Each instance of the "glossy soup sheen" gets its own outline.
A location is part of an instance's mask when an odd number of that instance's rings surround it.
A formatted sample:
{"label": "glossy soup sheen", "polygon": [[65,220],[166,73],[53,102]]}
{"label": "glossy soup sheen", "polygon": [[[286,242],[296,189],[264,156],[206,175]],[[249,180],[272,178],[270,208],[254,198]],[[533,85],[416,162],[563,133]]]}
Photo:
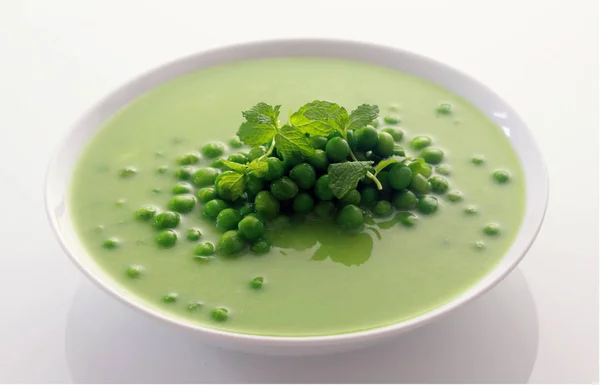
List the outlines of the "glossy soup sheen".
{"label": "glossy soup sheen", "polygon": [[[73,175],[70,208],[81,239],[94,260],[122,287],[136,294],[149,305],[173,316],[212,328],[242,333],[279,336],[329,335],[363,330],[396,323],[423,314],[453,299],[490,272],[507,251],[519,229],[524,214],[524,178],[520,163],[502,130],[464,100],[427,81],[389,69],[363,63],[313,58],[283,58],[241,62],[194,72],[164,84],[126,106],[100,129],[83,153]],[[400,114],[405,134],[401,144],[412,156],[408,142],[417,135],[429,135],[445,153],[444,163],[452,164],[451,190],[461,190],[465,201],[453,203],[441,198],[438,212],[430,216],[420,216],[416,226],[408,229],[389,219],[377,220],[357,235],[347,235],[330,223],[299,224],[270,235],[275,247],[265,256],[248,255],[232,260],[218,257],[203,265],[192,258],[196,244],[185,239],[185,231],[192,226],[202,229],[201,241],[217,242],[220,233],[200,217],[201,205],[182,217],[177,245],[170,249],[158,249],[151,226],[134,219],[133,212],[148,203],[164,210],[175,184],[176,157],[189,151],[197,151],[209,141],[228,142],[235,134],[242,120],[241,112],[262,101],[282,105],[281,120],[287,120],[288,113],[315,99],[332,101],[351,109],[362,103],[379,104],[382,117],[391,113]],[[229,308],[229,319],[218,323],[209,316],[215,307]],[[510,183],[496,184],[491,175],[498,168],[510,171]],[[435,107],[444,102],[453,104],[452,116],[436,116]],[[500,224],[500,236],[486,236],[482,229],[489,223]],[[132,263],[143,267],[141,276],[132,280],[125,272]],[[132,178],[119,178],[119,170],[130,165],[139,170]],[[266,283],[260,291],[249,287],[251,278],[263,276]],[[104,249],[103,241],[113,236],[120,241],[118,249]],[[167,293],[178,293],[177,300],[169,304],[161,300]],[[479,213],[469,216],[463,211],[469,206],[476,206]],[[481,154],[486,162],[474,166],[471,158]],[[187,304],[200,301],[204,305],[189,312]],[[162,175],[155,170],[162,166],[170,168]],[[475,247],[480,240],[484,247]]]}

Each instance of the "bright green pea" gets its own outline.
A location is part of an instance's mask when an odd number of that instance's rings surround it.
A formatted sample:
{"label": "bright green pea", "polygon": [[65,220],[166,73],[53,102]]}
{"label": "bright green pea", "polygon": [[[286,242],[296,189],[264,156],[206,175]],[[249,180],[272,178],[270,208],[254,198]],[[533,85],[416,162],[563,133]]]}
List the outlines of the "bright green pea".
{"label": "bright green pea", "polygon": [[361,202],[361,195],[359,191],[355,189],[350,191],[343,196],[341,200],[341,203],[345,205],[350,204],[358,206]]}
{"label": "bright green pea", "polygon": [[410,143],[411,147],[416,150],[421,150],[429,146],[432,142],[430,138],[426,136],[418,136],[413,139]]}
{"label": "bright green pea", "polygon": [[177,240],[177,235],[174,231],[169,229],[170,230],[164,230],[159,233],[156,237],[156,241],[158,245],[164,248],[168,248],[174,246]]}
{"label": "bright green pea", "polygon": [[251,161],[259,158],[266,153],[266,148],[263,146],[259,146],[251,149],[248,153],[248,160]]}
{"label": "bright green pea", "polygon": [[436,165],[440,163],[441,163],[442,159],[443,159],[444,153],[441,149],[437,148],[427,148],[422,151],[420,156],[426,162],[430,164]]}
{"label": "bright green pea", "polygon": [[197,193],[197,197],[199,201],[205,203],[209,201],[217,198],[216,188],[212,187],[205,187],[200,189],[199,189]]}
{"label": "bright green pea", "polygon": [[293,180],[288,177],[283,177],[271,183],[270,189],[271,193],[277,200],[282,201],[292,199],[298,192],[298,186]]}
{"label": "bright green pea", "polygon": [[416,194],[421,195],[425,194],[429,192],[431,188],[431,186],[429,182],[423,175],[419,174],[414,174],[411,183],[408,188]]}
{"label": "bright green pea", "polygon": [[396,127],[387,127],[382,130],[382,131],[391,135],[395,143],[396,142],[400,142],[403,138],[404,132],[400,129]]}
{"label": "bright green pea", "polygon": [[194,207],[196,202],[195,198],[191,195],[183,194],[185,195],[178,195],[174,197],[169,201],[168,205],[168,209],[179,213],[188,213],[192,211]]}
{"label": "bright green pea", "polygon": [[216,308],[211,311],[211,315],[212,319],[218,322],[223,322],[227,320],[229,316],[228,315],[228,310],[225,308]]}
{"label": "bright green pea", "polygon": [[250,287],[254,289],[260,289],[263,287],[264,283],[264,278],[262,277],[256,277],[250,281]]}
{"label": "bright green pea", "polygon": [[217,252],[221,255],[226,256],[230,256],[236,254],[240,252],[245,248],[245,244],[242,238],[236,230],[229,230],[224,233],[221,237],[217,245]]}
{"label": "bright green pea", "polygon": [[238,231],[241,236],[246,239],[250,241],[254,241],[258,239],[264,235],[265,229],[264,224],[260,220],[255,217],[251,216],[247,216],[240,221],[238,225]]}
{"label": "bright green pea", "polygon": [[233,153],[235,154],[231,154],[228,158],[229,161],[240,164],[244,164],[248,163],[249,160],[247,155],[243,153]]}
{"label": "bright green pea", "polygon": [[255,206],[253,203],[247,203],[240,207],[238,211],[242,217],[244,217],[252,213],[256,213]]}
{"label": "bright green pea", "polygon": [[219,143],[209,143],[203,146],[201,151],[203,155],[207,158],[212,159],[217,158],[223,155],[225,148],[223,144]]}
{"label": "bright green pea", "polygon": [[318,201],[315,206],[314,208],[314,212],[317,217],[322,218],[328,218],[332,216],[335,210],[335,205],[333,202],[329,201]]}
{"label": "bright green pea", "polygon": [[444,194],[448,191],[449,187],[449,184],[446,178],[437,175],[430,178],[429,181],[431,188],[432,191],[437,194]]}
{"label": "bright green pea", "polygon": [[388,172],[389,182],[390,187],[396,190],[403,190],[407,188],[410,184],[412,180],[412,172],[410,168],[404,165],[400,164],[395,164],[390,167]]}
{"label": "bright green pea", "polygon": [[154,207],[150,206],[146,206],[139,209],[135,212],[135,218],[139,220],[146,221],[152,219],[155,215],[157,211],[158,210]]}
{"label": "bright green pea", "polygon": [[444,164],[437,166],[435,169],[436,172],[441,175],[448,176],[452,174],[452,169],[450,165],[446,164]]}
{"label": "bright green pea", "polygon": [[442,103],[438,105],[435,110],[437,115],[451,115],[452,113],[452,105],[449,103]]}
{"label": "bright green pea", "polygon": [[191,179],[194,170],[192,167],[188,166],[184,166],[176,170],[175,175],[177,179],[182,180],[187,180]]}
{"label": "bright green pea", "polygon": [[395,193],[392,201],[392,205],[399,210],[410,210],[416,208],[417,199],[416,195],[412,192],[408,190],[404,190],[399,192]]}
{"label": "bright green pea", "polygon": [[242,142],[238,139],[240,138],[235,137],[231,139],[230,138],[229,145],[230,147],[235,148],[241,148],[242,146]]}
{"label": "bright green pea", "polygon": [[280,204],[278,200],[274,198],[272,194],[268,191],[260,191],[256,196],[255,200],[255,204],[256,212],[260,215],[266,218],[274,218],[279,212],[280,208]]}
{"label": "bright green pea", "polygon": [[251,251],[254,253],[259,255],[267,253],[270,249],[271,248],[271,244],[267,241],[263,239],[258,239],[258,240],[254,242],[251,246]]}
{"label": "bright green pea", "polygon": [[351,149],[356,149],[356,139],[353,130],[347,130],[346,135],[346,139],[348,144]]}
{"label": "bright green pea", "polygon": [[416,223],[418,218],[415,214],[408,212],[402,212],[397,215],[399,223],[406,227],[413,227]]}
{"label": "bright green pea", "polygon": [[177,293],[170,293],[162,297],[162,302],[167,303],[172,303],[176,302],[179,296]]}
{"label": "bright green pea", "polygon": [[361,198],[360,205],[366,207],[370,207],[374,206],[377,202],[379,198],[379,193],[377,189],[376,188],[367,186],[368,187],[364,187],[361,191]]}
{"label": "bright green pea", "polygon": [[241,216],[237,210],[232,208],[226,208],[220,212],[217,216],[216,223],[218,228],[223,231],[232,230],[237,228],[238,224],[241,220]]}
{"label": "bright green pea", "polygon": [[479,155],[476,155],[471,158],[471,163],[475,165],[481,165],[485,162],[485,158],[483,156]]}
{"label": "bright green pea", "polygon": [[378,132],[378,139],[375,152],[380,156],[384,158],[392,155],[394,150],[394,140],[391,134],[384,132]]}
{"label": "bright green pea", "polygon": [[177,195],[182,194],[187,194],[191,192],[192,190],[192,186],[185,182],[180,182],[175,185],[172,189],[172,193]]}
{"label": "bright green pea", "polygon": [[326,146],[326,152],[328,159],[332,162],[341,162],[347,159],[350,154],[350,148],[348,143],[344,138],[336,137],[329,140]]}
{"label": "bright green pea", "polygon": [[306,159],[308,163],[316,169],[319,170],[326,171],[328,167],[329,163],[329,161],[326,152],[320,149],[316,149],[318,150],[315,150],[315,155],[311,156]]}
{"label": "bright green pea", "polygon": [[264,182],[263,179],[258,178],[252,175],[249,175],[246,184],[246,189],[247,195],[249,200],[253,200],[259,192],[263,190],[264,186]]}
{"label": "bright green pea", "polygon": [[448,194],[446,194],[446,199],[449,201],[454,203],[462,201],[464,199],[463,194],[459,191],[453,190],[455,191],[448,192]]}
{"label": "bright green pea", "polygon": [[326,137],[316,136],[312,136],[310,137],[311,143],[313,148],[323,150],[325,150],[326,145],[328,140]]}
{"label": "bright green pea", "polygon": [[474,206],[469,206],[464,209],[465,214],[470,215],[474,215],[478,213],[478,211],[476,207]]}
{"label": "bright green pea", "polygon": [[206,257],[211,256],[215,253],[215,248],[213,244],[209,242],[205,242],[198,244],[194,250],[194,254],[197,256],[201,256]]}
{"label": "bright green pea", "polygon": [[313,209],[314,205],[314,201],[311,195],[305,192],[302,192],[295,196],[292,203],[292,207],[295,213],[300,214],[306,214],[310,213]]}
{"label": "bright green pea", "polygon": [[388,216],[392,214],[393,210],[392,204],[388,201],[384,200],[379,200],[373,208],[372,211],[374,216],[379,217],[384,217]]}
{"label": "bright green pea", "polygon": [[337,217],[336,221],[341,228],[348,230],[356,230],[360,228],[364,225],[364,214],[362,210],[358,207],[354,205],[345,205],[340,211]]}
{"label": "bright green pea", "polygon": [[383,118],[384,122],[388,124],[396,124],[400,123],[401,119],[398,115],[388,115]]}
{"label": "bright green pea", "polygon": [[197,170],[193,175],[193,180],[192,178],[193,184],[197,187],[202,187],[209,186],[214,184],[216,179],[220,172],[220,170],[215,168],[208,167],[206,168],[202,168]]}
{"label": "bright green pea", "polygon": [[220,199],[214,199],[209,201],[205,204],[205,205],[203,209],[203,215],[208,218],[216,219],[219,213],[223,210],[229,207],[227,203],[224,201]]}
{"label": "bright green pea", "polygon": [[377,144],[378,134],[377,130],[373,127],[365,127],[355,131],[355,136],[357,149],[365,151],[374,150]]}
{"label": "bright green pea", "polygon": [[423,214],[428,214],[426,215],[432,214],[436,212],[438,207],[438,201],[436,197],[430,196],[425,195],[418,198],[417,205],[416,207],[418,211],[422,213]]}
{"label": "bright green pea", "polygon": [[283,162],[279,159],[275,157],[268,157],[264,160],[268,163],[268,172],[263,178],[268,181],[272,181],[278,179],[282,176],[284,171],[284,167]]}
{"label": "bright green pea", "polygon": [[494,180],[494,181],[500,184],[504,184],[508,182],[510,178],[510,174],[507,171],[503,170],[495,170],[492,175]]}
{"label": "bright green pea", "polygon": [[139,265],[130,265],[126,270],[126,275],[130,278],[138,278],[141,274],[143,270],[143,268]]}
{"label": "bright green pea", "polygon": [[178,226],[180,222],[180,218],[179,214],[170,211],[166,211],[157,215],[154,219],[153,225],[156,229],[161,230],[170,228],[174,228]]}
{"label": "bright green pea", "polygon": [[322,175],[317,181],[314,188],[315,194],[319,199],[324,201],[328,201],[333,199],[333,194],[329,185],[328,175]]}
{"label": "bright green pea", "polygon": [[219,158],[214,160],[210,163],[210,167],[218,169],[222,171],[228,170],[229,168],[223,163],[223,159],[221,158]]}
{"label": "bright green pea", "polygon": [[193,153],[188,153],[181,156],[177,158],[177,162],[178,164],[183,166],[187,165],[191,165],[196,163],[200,160],[199,154],[195,153],[191,152]]}
{"label": "bright green pea", "polygon": [[497,236],[499,233],[500,235],[500,227],[498,224],[494,223],[490,223],[484,227],[483,231],[486,235],[493,236]]}
{"label": "bright green pea", "polygon": [[292,168],[290,172],[290,177],[300,188],[307,189],[313,187],[316,182],[316,172],[313,166],[308,163],[300,163]]}
{"label": "bright green pea", "polygon": [[120,176],[125,178],[130,177],[136,174],[137,172],[137,170],[133,167],[125,167],[119,171],[119,174]]}
{"label": "bright green pea", "polygon": [[233,191],[231,185],[223,183],[220,183],[221,178],[226,177],[230,175],[239,176],[239,174],[233,171],[225,171],[218,176],[215,181],[215,186],[216,192],[218,196],[225,200],[231,201],[235,200],[236,196]]}
{"label": "bright green pea", "polygon": [[190,241],[195,241],[199,240],[202,235],[202,231],[196,228],[191,228],[187,230],[186,238]]}
{"label": "bright green pea", "polygon": [[103,247],[106,249],[114,249],[118,247],[119,245],[119,241],[116,239],[108,239],[103,242]]}

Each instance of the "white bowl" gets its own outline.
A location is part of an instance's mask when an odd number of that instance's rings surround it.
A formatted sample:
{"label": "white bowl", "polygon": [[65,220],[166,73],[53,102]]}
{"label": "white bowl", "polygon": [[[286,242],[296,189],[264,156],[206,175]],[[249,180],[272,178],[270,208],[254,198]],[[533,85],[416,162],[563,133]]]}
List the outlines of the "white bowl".
{"label": "white bowl", "polygon": [[[46,204],[48,216],[59,242],[75,264],[93,281],[112,295],[134,308],[168,323],[193,332],[207,342],[239,350],[264,353],[297,355],[336,352],[365,346],[412,329],[438,318],[481,295],[502,280],[521,260],[537,236],[546,211],[548,192],[547,172],[540,151],[525,124],[513,109],[490,89],[470,77],[436,61],[398,49],[357,42],[330,40],[303,40],[276,40],[236,45],[195,54],[159,67],[125,84],[96,104],[77,121],[51,161],[47,174],[46,189]],[[246,335],[210,329],[154,310],[116,284],[94,261],[84,248],[77,236],[70,215],[68,202],[70,178],[79,155],[96,130],[123,106],[160,84],[195,70],[242,60],[283,56],[306,56],[338,58],[373,63],[427,79],[440,85],[471,102],[504,131],[518,155],[525,173],[526,185],[526,211],[520,231],[510,249],[493,271],[468,290],[446,304],[418,317],[395,324],[366,331],[339,335],[312,337],[273,337]]]}

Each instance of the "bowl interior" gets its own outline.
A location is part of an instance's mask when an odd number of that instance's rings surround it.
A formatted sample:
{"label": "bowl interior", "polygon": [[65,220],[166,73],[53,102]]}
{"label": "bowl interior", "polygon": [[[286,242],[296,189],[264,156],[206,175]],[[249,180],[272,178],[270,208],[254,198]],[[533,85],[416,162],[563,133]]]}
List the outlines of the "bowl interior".
{"label": "bowl interior", "polygon": [[[330,343],[349,340],[353,337],[379,336],[404,331],[433,319],[469,301],[493,286],[509,273],[523,257],[537,235],[546,210],[548,185],[546,169],[540,152],[525,124],[513,109],[496,94],[475,80],[453,69],[435,61],[401,50],[369,44],[355,42],[320,40],[281,40],[238,45],[197,54],[161,66],[131,81],[106,97],[94,106],[76,122],[51,161],[47,175],[46,200],[48,215],[62,246],[75,263],[95,282],[112,294],[137,308],[164,320],[202,332],[211,337],[251,341],[301,344],[321,341]],[[68,202],[71,173],[82,150],[98,128],[124,105],[160,84],[195,70],[242,60],[284,56],[288,57],[299,56],[326,57],[366,62],[387,67],[429,80],[468,100],[503,130],[519,157],[526,178],[526,206],[524,219],[520,230],[510,249],[493,271],[464,293],[450,302],[426,314],[397,324],[362,332],[322,337],[271,337],[243,335],[213,330],[162,314],[121,288],[95,264],[79,240],[70,218]]]}

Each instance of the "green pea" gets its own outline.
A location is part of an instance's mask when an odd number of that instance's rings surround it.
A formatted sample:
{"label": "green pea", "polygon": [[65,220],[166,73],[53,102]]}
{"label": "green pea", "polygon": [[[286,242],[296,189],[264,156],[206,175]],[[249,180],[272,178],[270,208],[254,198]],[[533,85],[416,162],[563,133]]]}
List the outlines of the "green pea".
{"label": "green pea", "polygon": [[395,193],[392,201],[392,205],[399,210],[410,210],[415,208],[417,203],[417,198],[415,194],[409,190],[404,190],[399,192]]}
{"label": "green pea", "polygon": [[200,159],[199,154],[195,153],[191,152],[193,153],[188,153],[181,156],[177,158],[177,163],[182,166],[196,164],[199,160]]}
{"label": "green pea", "polygon": [[390,187],[396,190],[403,190],[407,188],[411,184],[412,178],[412,172],[410,168],[404,165],[400,164],[393,164],[389,169],[388,173],[389,179],[389,183]]}
{"label": "green pea", "polygon": [[229,230],[224,233],[221,237],[217,245],[217,253],[224,256],[230,256],[236,254],[240,252],[245,248],[245,244],[242,238],[236,230]]}
{"label": "green pea", "polygon": [[343,196],[341,200],[341,203],[345,205],[350,204],[358,206],[361,202],[361,195],[359,191],[355,189],[350,191]]}
{"label": "green pea", "polygon": [[432,142],[430,138],[426,136],[418,136],[413,139],[410,143],[411,147],[416,150],[421,150],[429,146]]}
{"label": "green pea", "polygon": [[297,152],[295,152],[290,155],[283,157],[284,173],[284,174],[289,172],[294,166],[303,162],[304,162],[304,158],[301,153]]}
{"label": "green pea", "polygon": [[126,270],[126,275],[130,278],[138,278],[141,274],[143,270],[143,268],[139,265],[130,265]]}
{"label": "green pea", "polygon": [[195,241],[199,240],[202,235],[202,231],[196,228],[191,228],[187,230],[186,238],[190,241]]}
{"label": "green pea", "polygon": [[159,233],[156,237],[156,241],[158,245],[164,248],[169,248],[175,245],[175,244],[177,240],[177,235],[174,231],[169,229],[170,230],[164,230]]}
{"label": "green pea", "polygon": [[168,166],[161,166],[157,168],[157,173],[161,174],[165,174],[168,170]]}
{"label": "green pea", "polygon": [[357,161],[368,161],[367,155],[363,152],[358,151],[354,153],[355,157],[356,157]]}
{"label": "green pea", "polygon": [[136,174],[137,172],[137,170],[135,168],[131,167],[126,167],[122,169],[119,172],[120,177],[124,177],[125,178],[130,177]]}
{"label": "green pea", "polygon": [[326,171],[328,167],[329,163],[329,161],[326,152],[320,149],[316,149],[318,150],[315,150],[315,154],[312,156],[306,158],[307,162],[316,169],[319,170]]}
{"label": "green pea", "polygon": [[430,196],[425,195],[418,198],[417,205],[416,207],[418,211],[422,213],[423,214],[428,214],[426,215],[432,214],[436,212],[438,207],[438,201],[436,197]]}
{"label": "green pea", "polygon": [[255,200],[255,204],[256,212],[260,215],[266,218],[274,218],[279,212],[280,208],[280,204],[278,200],[274,198],[272,194],[268,191],[260,191],[256,196]]}
{"label": "green pea", "polygon": [[452,113],[452,105],[448,103],[442,103],[438,105],[435,110],[437,115],[451,115]]}
{"label": "green pea", "polygon": [[157,211],[158,210],[154,207],[150,206],[146,206],[139,209],[135,212],[135,218],[139,220],[146,221],[152,219],[155,215]]}
{"label": "green pea", "polygon": [[362,210],[358,207],[354,205],[345,205],[340,211],[337,217],[336,221],[341,228],[348,230],[356,230],[361,228],[364,224],[364,214]]}
{"label": "green pea", "polygon": [[229,161],[240,164],[244,164],[248,163],[249,160],[247,155],[243,153],[233,153],[235,154],[231,154],[228,158]]}
{"label": "green pea", "polygon": [[367,154],[367,159],[368,161],[372,161],[375,165],[376,164],[383,160],[384,158],[376,153],[376,149],[375,151],[368,151]]}
{"label": "green pea", "polygon": [[382,190],[383,192],[387,192],[391,189],[389,173],[388,171],[381,171],[377,176],[377,178],[380,182],[382,186]]}
{"label": "green pea", "polygon": [[400,142],[403,138],[404,132],[400,129],[396,127],[387,127],[382,130],[382,131],[391,135],[395,143],[396,142]]}
{"label": "green pea", "polygon": [[388,115],[383,118],[384,122],[388,124],[396,124],[400,123],[401,119],[398,115]]}
{"label": "green pea", "polygon": [[205,242],[198,244],[194,250],[194,254],[197,256],[201,256],[206,257],[211,256],[215,253],[215,248],[213,244],[209,242]]}
{"label": "green pea", "polygon": [[498,224],[494,223],[490,223],[484,227],[483,232],[487,235],[492,236],[496,236],[500,234],[500,227]]}
{"label": "green pea", "polygon": [[223,231],[231,230],[236,229],[238,224],[242,218],[240,214],[236,209],[230,208],[226,208],[220,212],[217,216],[216,223],[218,228]]}
{"label": "green pea", "polygon": [[311,195],[305,192],[302,192],[295,196],[292,203],[292,207],[295,213],[300,214],[306,214],[310,213],[313,209],[314,205],[314,201]]}
{"label": "green pea", "polygon": [[188,213],[192,211],[194,207],[196,202],[195,198],[191,195],[184,194],[186,195],[178,195],[174,197],[169,201],[168,205],[168,209],[179,213]]}
{"label": "green pea", "polygon": [[251,246],[251,251],[256,254],[261,255],[261,254],[265,254],[270,251],[271,245],[268,241],[267,241],[263,239],[258,239],[258,240],[254,242]]}
{"label": "green pea", "polygon": [[264,278],[262,277],[256,277],[250,281],[250,287],[254,289],[260,289],[263,287],[264,283]]}
{"label": "green pea", "polygon": [[329,201],[318,201],[315,206],[314,208],[314,212],[317,217],[322,218],[328,218],[332,216],[335,210],[335,205],[333,202]]}
{"label": "green pea", "polygon": [[218,170],[224,171],[230,169],[223,163],[223,159],[221,158],[213,160],[210,164],[210,167],[220,169]]}
{"label": "green pea", "polygon": [[242,217],[244,217],[252,213],[255,213],[255,205],[252,203],[247,203],[240,207],[238,211]]}
{"label": "green pea", "polygon": [[448,192],[447,196],[446,194],[446,199],[449,201],[454,203],[462,201],[464,199],[463,194],[459,191],[453,190],[455,191]]}
{"label": "green pea", "polygon": [[372,210],[374,216],[379,217],[386,217],[392,214],[393,210],[392,204],[388,201],[384,200],[381,200],[376,203]]}
{"label": "green pea", "polygon": [[450,165],[446,164],[444,164],[437,166],[435,169],[436,172],[441,175],[448,176],[452,174],[452,169]]}
{"label": "green pea", "polygon": [[316,172],[314,168],[310,164],[306,163],[302,163],[293,167],[290,173],[290,177],[300,188],[307,189],[313,187],[316,182]]}
{"label": "green pea", "polygon": [[481,165],[485,162],[485,158],[483,156],[479,155],[476,155],[471,158],[471,163],[475,165]]}
{"label": "green pea", "polygon": [[208,218],[216,219],[219,213],[223,210],[229,207],[227,203],[220,199],[214,199],[207,202],[206,203],[203,209],[203,215]]}
{"label": "green pea", "polygon": [[313,148],[323,150],[325,150],[328,140],[326,137],[318,136],[312,136],[310,137],[311,143]]}
{"label": "green pea", "polygon": [[441,163],[444,153],[441,149],[437,148],[427,148],[421,152],[421,158],[426,162],[430,164],[436,165],[440,163]]}
{"label": "green pea", "polygon": [[259,192],[263,190],[264,186],[264,184],[263,180],[252,175],[249,175],[246,184],[246,190],[248,197],[249,200],[253,200]]}
{"label": "green pea", "polygon": [[240,138],[235,137],[231,139],[230,140],[228,143],[230,147],[235,148],[241,148],[243,144],[242,143],[239,139]]}
{"label": "green pea", "polygon": [[358,149],[365,151],[374,150],[376,147],[378,138],[378,134],[377,130],[373,127],[365,127],[355,131],[356,144]]}
{"label": "green pea", "polygon": [[314,188],[315,194],[319,199],[324,201],[328,201],[333,199],[333,194],[329,185],[328,175],[322,175],[317,181]]}
{"label": "green pea", "polygon": [[187,194],[191,192],[192,188],[188,183],[184,182],[181,182],[177,184],[172,188],[172,193],[175,194]]}
{"label": "green pea", "polygon": [[211,311],[211,315],[212,319],[218,322],[223,322],[227,320],[229,316],[228,315],[228,310],[225,308],[216,308]]}
{"label": "green pea", "polygon": [[217,198],[216,188],[212,187],[205,187],[200,189],[199,189],[197,193],[197,197],[199,201],[205,203],[209,201]]}
{"label": "green pea", "polygon": [[406,227],[413,227],[416,223],[418,218],[415,214],[408,212],[402,212],[398,214],[398,219],[399,223]]}
{"label": "green pea", "polygon": [[399,156],[405,157],[406,155],[406,153],[403,147],[399,145],[395,144],[394,147],[392,155]]}
{"label": "green pea", "polygon": [[225,171],[218,176],[215,181],[215,187],[217,195],[223,199],[229,201],[233,201],[236,196],[232,190],[231,185],[223,183],[219,183],[219,180],[224,177],[231,175],[239,176],[239,174],[233,171]]}
{"label": "green pea", "polygon": [[271,193],[277,200],[282,201],[292,199],[298,192],[298,186],[293,180],[288,177],[283,177],[271,183],[270,189]]}
{"label": "green pea", "polygon": [[106,249],[114,249],[118,247],[119,245],[119,241],[116,239],[108,239],[103,242],[103,247]]}
{"label": "green pea", "polygon": [[209,186],[214,184],[216,179],[220,172],[220,170],[215,168],[208,167],[206,168],[202,168],[197,170],[193,175],[193,184],[197,187],[204,187]]}
{"label": "green pea", "polygon": [[378,118],[376,118],[370,123],[370,127],[371,126],[375,128],[379,127],[380,123]]}
{"label": "green pea", "polygon": [[176,293],[170,293],[162,297],[162,302],[167,303],[172,303],[176,302],[179,295]]}
{"label": "green pea", "polygon": [[444,194],[448,191],[449,187],[449,183],[448,183],[447,179],[441,176],[434,176],[429,179],[430,186],[431,184],[431,189],[434,193],[439,194]]}
{"label": "green pea", "polygon": [[382,157],[388,157],[392,155],[394,150],[394,140],[391,134],[384,132],[378,132],[378,138],[377,145],[375,150],[378,155]]}
{"label": "green pea", "polygon": [[259,146],[251,149],[248,153],[248,160],[251,161],[259,158],[266,153],[266,148],[263,146]]}
{"label": "green pea", "polygon": [[344,138],[336,137],[329,140],[326,146],[326,152],[328,159],[332,162],[341,162],[347,159],[350,154],[350,148],[347,141]]}
{"label": "green pea", "polygon": [[268,163],[268,171],[264,177],[264,179],[268,181],[272,181],[278,179],[282,176],[284,171],[284,167],[283,162],[279,159],[275,157],[268,157],[264,160]]}
{"label": "green pea", "polygon": [[465,214],[470,215],[474,215],[478,213],[478,211],[476,207],[474,206],[469,206],[464,209]]}
{"label": "green pea", "polygon": [[364,187],[361,191],[361,198],[360,205],[366,207],[370,207],[374,206],[377,202],[379,198],[379,193],[377,189],[376,188],[367,186],[368,187]]}
{"label": "green pea", "polygon": [[193,168],[188,166],[184,166],[176,170],[175,175],[177,179],[182,180],[187,180],[191,179],[194,169]]}
{"label": "green pea", "polygon": [[411,170],[413,174],[420,174],[424,176],[426,178],[430,177],[432,173],[432,169],[431,166],[430,166],[419,159],[412,161],[408,166]]}
{"label": "green pea", "polygon": [[208,143],[202,147],[202,154],[207,158],[212,159],[217,158],[223,155],[225,150],[225,148],[223,144],[219,143]]}
{"label": "green pea", "polygon": [[492,176],[493,176],[494,181],[500,184],[504,184],[508,182],[510,178],[510,174],[507,171],[503,170],[498,170],[494,171]]}
{"label": "green pea", "polygon": [[240,221],[238,225],[238,231],[241,236],[246,239],[250,241],[254,241],[258,239],[264,235],[265,229],[264,224],[260,220],[255,217],[251,216],[247,216]]}
{"label": "green pea", "polygon": [[154,219],[153,224],[154,228],[161,230],[170,228],[174,228],[178,226],[180,222],[180,215],[174,212],[167,211],[157,215]]}

